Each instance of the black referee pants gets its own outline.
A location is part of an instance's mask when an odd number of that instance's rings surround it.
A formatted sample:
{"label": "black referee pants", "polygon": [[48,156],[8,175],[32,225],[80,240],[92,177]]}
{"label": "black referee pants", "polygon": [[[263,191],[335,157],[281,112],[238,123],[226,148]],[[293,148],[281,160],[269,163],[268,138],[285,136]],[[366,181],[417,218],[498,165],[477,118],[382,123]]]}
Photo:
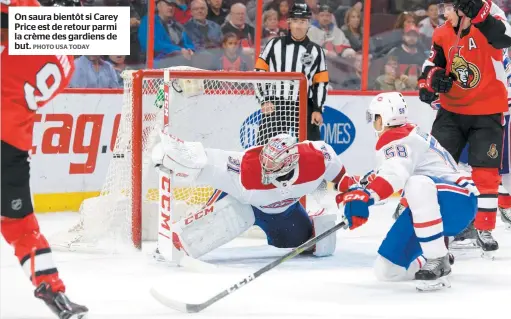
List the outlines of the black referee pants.
{"label": "black referee pants", "polygon": [[[286,100],[278,100],[272,102],[274,106],[274,112],[267,114],[263,114],[259,125],[257,141],[257,145],[265,145],[269,139],[279,134],[286,133],[298,137],[299,129],[299,119],[298,102]],[[311,120],[313,107],[313,103],[311,99],[308,99],[307,126],[307,140],[316,141],[320,140],[320,129],[318,125],[311,124]]]}

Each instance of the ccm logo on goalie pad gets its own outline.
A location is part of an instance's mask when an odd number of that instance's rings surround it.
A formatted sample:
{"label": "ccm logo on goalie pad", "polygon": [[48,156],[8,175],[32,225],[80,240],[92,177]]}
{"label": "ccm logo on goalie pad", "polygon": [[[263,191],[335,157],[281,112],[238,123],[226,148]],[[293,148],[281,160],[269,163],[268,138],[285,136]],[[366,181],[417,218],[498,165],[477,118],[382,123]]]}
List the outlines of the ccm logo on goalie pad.
{"label": "ccm logo on goalie pad", "polygon": [[188,225],[192,223],[197,220],[198,220],[214,211],[214,206],[209,206],[202,210],[185,218],[185,225]]}

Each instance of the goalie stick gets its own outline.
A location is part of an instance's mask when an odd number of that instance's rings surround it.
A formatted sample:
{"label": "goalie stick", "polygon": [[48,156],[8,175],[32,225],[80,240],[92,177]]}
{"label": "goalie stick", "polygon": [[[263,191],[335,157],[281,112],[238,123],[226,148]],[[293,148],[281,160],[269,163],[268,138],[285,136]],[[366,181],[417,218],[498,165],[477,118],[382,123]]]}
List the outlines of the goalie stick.
{"label": "goalie stick", "polygon": [[310,239],[306,242],[286,254],[246,277],[204,302],[199,304],[190,304],[171,299],[161,293],[154,287],[151,288],[150,293],[155,299],[164,305],[175,310],[188,313],[197,313],[201,311],[227,296],[238,290],[242,287],[245,286],[260,276],[288,260],[291,259],[307,250],[321,240],[334,233],[341,228],[347,228],[347,223],[342,221],[323,233]]}

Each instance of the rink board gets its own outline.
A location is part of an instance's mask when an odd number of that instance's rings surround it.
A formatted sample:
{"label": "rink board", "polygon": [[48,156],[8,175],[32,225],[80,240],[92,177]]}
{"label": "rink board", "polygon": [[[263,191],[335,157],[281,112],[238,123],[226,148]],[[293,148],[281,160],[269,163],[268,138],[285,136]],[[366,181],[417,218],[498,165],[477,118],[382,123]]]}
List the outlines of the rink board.
{"label": "rink board", "polygon": [[[105,179],[119,122],[122,103],[122,91],[113,91],[113,93],[89,93],[85,94],[65,93],[58,96],[44,108],[40,109],[35,123],[31,168],[31,182],[36,212],[77,211],[83,199],[98,195]],[[350,173],[362,174],[374,168],[374,146],[377,141],[372,126],[366,123],[365,111],[374,95],[329,95],[325,103],[324,124],[320,127],[323,138],[337,151]],[[420,125],[429,132],[436,113],[414,96],[407,96],[411,121]],[[233,114],[229,114],[231,131],[228,136],[249,132],[257,125],[250,120],[250,112],[237,110],[233,108]],[[225,123],[225,114],[219,114],[217,118],[208,119],[212,123]],[[239,145],[239,136],[228,140]],[[231,146],[223,138],[222,148]],[[179,136],[186,136],[187,131],[182,133],[178,130],[175,134]],[[248,101],[252,110],[256,101]]]}

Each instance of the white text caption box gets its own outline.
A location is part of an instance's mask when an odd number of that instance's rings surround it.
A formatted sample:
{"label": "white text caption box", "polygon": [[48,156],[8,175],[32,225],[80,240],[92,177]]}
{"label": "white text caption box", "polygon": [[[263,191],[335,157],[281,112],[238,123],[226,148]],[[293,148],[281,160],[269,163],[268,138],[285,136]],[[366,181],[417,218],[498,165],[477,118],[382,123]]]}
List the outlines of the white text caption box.
{"label": "white text caption box", "polygon": [[9,55],[130,55],[130,7],[9,7]]}

